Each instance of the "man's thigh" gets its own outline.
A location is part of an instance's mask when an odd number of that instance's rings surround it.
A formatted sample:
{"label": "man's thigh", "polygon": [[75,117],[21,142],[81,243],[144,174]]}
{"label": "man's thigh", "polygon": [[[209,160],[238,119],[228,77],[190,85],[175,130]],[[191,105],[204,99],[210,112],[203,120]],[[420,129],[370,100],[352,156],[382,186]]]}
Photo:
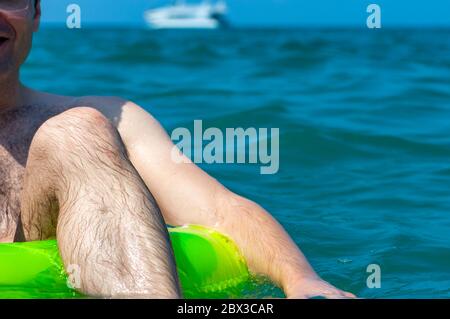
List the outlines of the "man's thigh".
{"label": "man's thigh", "polygon": [[117,131],[101,113],[89,108],[77,108],[65,112],[49,120],[38,131],[31,144],[26,170],[21,205],[24,234],[27,240],[41,240],[56,236],[65,265],[79,265],[83,271],[82,291],[89,294],[105,296],[132,295],[175,297],[180,294],[174,259],[165,223],[155,200],[128,158],[125,148]]}

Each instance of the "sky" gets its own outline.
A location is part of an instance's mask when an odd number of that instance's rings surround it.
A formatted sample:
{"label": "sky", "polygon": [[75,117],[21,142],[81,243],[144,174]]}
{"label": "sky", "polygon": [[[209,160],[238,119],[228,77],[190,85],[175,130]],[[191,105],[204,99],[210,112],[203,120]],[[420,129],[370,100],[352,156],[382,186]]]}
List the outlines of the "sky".
{"label": "sky", "polygon": [[[372,2],[381,6],[382,27],[397,26],[450,26],[450,0],[313,0],[226,0],[229,7],[229,19],[234,26],[337,26],[360,26],[365,27],[368,14],[365,9]],[[144,25],[143,12],[147,9],[172,2],[160,0],[56,0],[41,0],[43,7],[43,22],[65,25],[67,16],[66,9],[69,4],[76,3],[81,7],[81,17],[83,25],[96,24],[135,25]],[[195,0],[191,0],[187,2],[196,2]]]}

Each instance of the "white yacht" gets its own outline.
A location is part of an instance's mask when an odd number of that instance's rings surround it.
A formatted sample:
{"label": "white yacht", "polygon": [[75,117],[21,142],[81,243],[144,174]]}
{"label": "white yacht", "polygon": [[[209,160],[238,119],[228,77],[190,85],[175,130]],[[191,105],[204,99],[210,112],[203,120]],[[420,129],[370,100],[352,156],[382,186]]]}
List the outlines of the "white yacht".
{"label": "white yacht", "polygon": [[200,3],[194,4],[187,3],[183,0],[179,0],[174,3],[175,4],[146,11],[144,15],[146,21],[151,28],[156,29],[216,29],[226,24],[225,18],[227,11],[227,6],[225,2],[221,0],[213,3],[207,0]]}

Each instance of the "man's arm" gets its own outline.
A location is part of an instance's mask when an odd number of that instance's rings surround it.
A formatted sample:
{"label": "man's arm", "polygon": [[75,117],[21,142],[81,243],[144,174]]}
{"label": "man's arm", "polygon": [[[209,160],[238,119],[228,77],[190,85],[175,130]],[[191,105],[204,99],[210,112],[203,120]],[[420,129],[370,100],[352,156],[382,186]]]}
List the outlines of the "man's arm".
{"label": "man's arm", "polygon": [[321,280],[293,241],[283,228],[270,214],[257,204],[233,193],[186,158],[187,163],[178,163],[171,158],[175,146],[158,121],[140,107],[130,102],[117,103],[117,99],[113,104],[120,105],[120,109],[108,107],[101,109],[116,125],[129,154],[129,158],[154,196],[167,223],[175,226],[187,224],[195,224],[211,227],[227,235],[235,241],[246,259],[250,270],[254,273],[268,276],[283,289],[289,298],[306,298],[320,295],[331,298],[353,297],[353,295],[342,291]]}

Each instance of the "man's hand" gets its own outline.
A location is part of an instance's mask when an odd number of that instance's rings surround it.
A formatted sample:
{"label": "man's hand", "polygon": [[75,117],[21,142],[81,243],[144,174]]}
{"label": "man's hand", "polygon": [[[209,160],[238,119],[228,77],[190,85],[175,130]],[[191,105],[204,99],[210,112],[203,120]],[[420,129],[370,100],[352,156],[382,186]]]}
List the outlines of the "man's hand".
{"label": "man's hand", "polygon": [[317,277],[312,278],[306,278],[296,281],[286,292],[287,298],[292,299],[306,299],[316,297],[324,297],[328,299],[341,299],[356,298],[356,296],[351,293],[340,290],[336,288],[327,282]]}

